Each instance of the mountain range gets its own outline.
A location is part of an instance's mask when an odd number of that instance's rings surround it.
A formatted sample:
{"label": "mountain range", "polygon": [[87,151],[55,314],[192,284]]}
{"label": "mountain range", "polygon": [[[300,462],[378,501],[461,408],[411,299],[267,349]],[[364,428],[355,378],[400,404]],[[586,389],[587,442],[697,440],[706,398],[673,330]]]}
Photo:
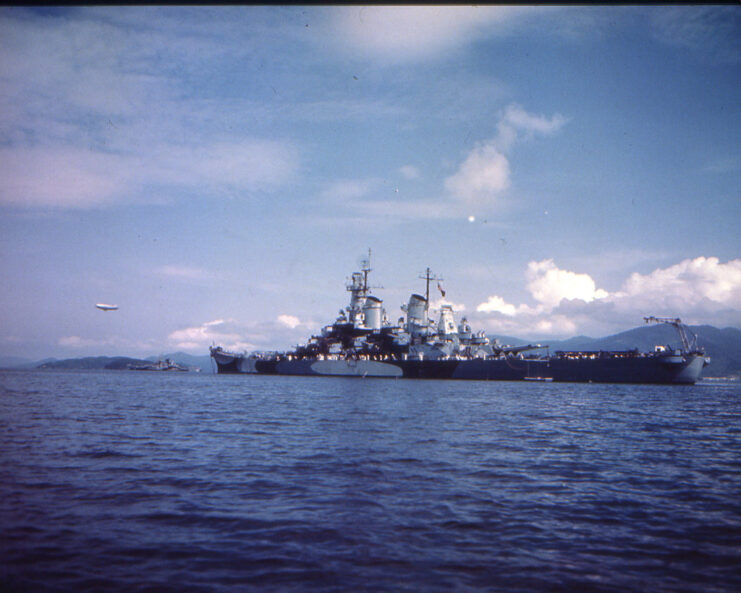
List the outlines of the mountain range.
{"label": "mountain range", "polygon": [[[492,335],[491,338],[497,338],[501,344],[516,346],[535,343],[546,345],[551,353],[561,350],[628,350],[637,348],[642,351],[652,351],[656,345],[668,345],[677,349],[682,344],[675,329],[667,325],[650,325],[636,328],[602,338],[579,336],[563,340],[546,340],[538,342],[529,341],[510,336]],[[117,356],[113,357],[100,356],[59,360],[49,359],[34,361],[13,357],[0,358],[0,368],[122,369],[126,369],[128,364],[142,364],[168,358],[183,366],[208,372],[213,370],[211,358],[206,354],[197,356],[181,352],[167,354],[140,359]],[[719,329],[708,325],[688,327],[697,336],[699,345],[711,359],[710,365],[703,371],[703,377],[726,377],[733,376],[741,378],[741,330],[734,328]]]}

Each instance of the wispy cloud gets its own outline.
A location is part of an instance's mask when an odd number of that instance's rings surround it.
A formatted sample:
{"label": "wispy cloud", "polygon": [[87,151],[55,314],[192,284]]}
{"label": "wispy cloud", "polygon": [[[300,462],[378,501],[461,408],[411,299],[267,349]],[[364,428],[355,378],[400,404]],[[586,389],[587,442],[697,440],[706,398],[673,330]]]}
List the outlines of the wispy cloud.
{"label": "wispy cloud", "polygon": [[[198,85],[182,85],[221,50],[216,36],[208,34],[216,17],[219,30],[233,33],[218,12],[202,11],[202,28],[183,27],[183,11],[147,9],[93,10],[61,9],[31,18],[25,9],[4,10],[0,18],[0,76],[4,82],[0,100],[0,205],[69,208],[103,207],[121,201],[147,201],[147,195],[164,188],[193,193],[211,189],[228,196],[243,197],[251,193],[271,190],[288,183],[300,168],[300,153],[292,141],[231,130],[215,123],[214,105],[204,106],[197,96]],[[151,16],[157,16],[158,29],[152,29]],[[170,26],[174,21],[181,25],[177,31]]]}
{"label": "wispy cloud", "polygon": [[454,197],[470,207],[492,206],[498,195],[510,187],[510,163],[507,155],[516,141],[526,140],[536,134],[549,135],[559,130],[568,121],[559,113],[549,118],[541,115],[531,114],[518,105],[510,104],[505,108],[498,121],[496,136],[474,147],[459,167],[457,172],[445,180],[445,187]]}
{"label": "wispy cloud", "polygon": [[276,349],[284,349],[307,339],[311,332],[319,328],[314,321],[305,321],[292,314],[281,314],[273,321],[254,323],[247,323],[232,319],[218,319],[195,326],[179,329],[169,334],[169,342],[174,348],[200,353],[206,351],[210,345],[215,344],[230,350],[241,351]]}
{"label": "wispy cloud", "polygon": [[246,139],[236,144],[220,143],[195,147],[163,145],[144,147],[136,153],[112,153],[95,149],[87,150],[68,145],[4,148],[0,149],[0,175],[3,179],[0,189],[0,204],[19,206],[69,208],[90,208],[106,206],[123,200],[147,202],[154,189],[171,188],[193,192],[215,190],[228,197],[250,197],[251,193],[273,189],[287,183],[297,172],[299,164],[295,149],[289,145],[260,139]]}
{"label": "wispy cloud", "polygon": [[219,275],[211,270],[190,266],[178,265],[164,265],[154,269],[157,274],[170,278],[182,279],[183,280],[199,282],[211,281]]}
{"label": "wispy cloud", "polygon": [[87,208],[107,205],[119,198],[126,189],[127,170],[138,160],[130,157],[80,149],[71,146],[0,149],[0,204],[19,206],[44,207]]}
{"label": "wispy cloud", "polygon": [[131,353],[128,355],[143,355],[140,353],[150,353],[157,350],[158,346],[155,340],[136,340],[118,336],[109,338],[89,337],[77,335],[69,335],[59,337],[56,342],[57,346],[61,347],[63,352],[76,355],[87,352],[93,352],[100,356],[100,352],[110,351],[122,356],[122,353]]}
{"label": "wispy cloud", "polygon": [[[468,218],[472,212],[485,211],[496,205],[498,197],[510,187],[510,164],[508,156],[516,143],[526,141],[537,135],[546,136],[556,133],[566,124],[567,119],[559,113],[549,117],[528,112],[517,104],[509,104],[501,112],[495,125],[497,132],[494,137],[475,146],[459,166],[457,171],[443,181],[443,185],[431,196],[421,197],[415,193],[410,194],[381,178],[345,179],[335,181],[320,192],[320,198],[343,206],[349,216],[363,215],[360,221],[383,217],[385,224],[401,223],[410,220],[455,219]],[[395,171],[402,181],[417,180],[420,175],[418,169],[411,165],[403,165]],[[331,217],[342,217],[344,212],[334,212]],[[465,205],[465,212],[461,212],[461,205]]]}
{"label": "wispy cloud", "polygon": [[665,44],[690,50],[696,55],[712,61],[738,63],[741,59],[741,14],[736,6],[654,7],[650,19],[655,37]]}
{"label": "wispy cloud", "polygon": [[359,52],[366,52],[377,58],[390,62],[417,61],[431,58],[476,41],[486,34],[496,33],[514,19],[521,18],[529,13],[528,9],[509,7],[398,6],[394,7],[369,6],[339,8],[335,15],[335,25],[345,43]]}
{"label": "wispy cloud", "polygon": [[382,185],[381,179],[369,178],[367,179],[350,179],[338,180],[331,183],[321,191],[320,196],[322,199],[334,202],[352,203],[369,197]]}
{"label": "wispy cloud", "polygon": [[417,179],[421,176],[418,168],[412,165],[403,165],[399,170],[403,177],[409,180]]}

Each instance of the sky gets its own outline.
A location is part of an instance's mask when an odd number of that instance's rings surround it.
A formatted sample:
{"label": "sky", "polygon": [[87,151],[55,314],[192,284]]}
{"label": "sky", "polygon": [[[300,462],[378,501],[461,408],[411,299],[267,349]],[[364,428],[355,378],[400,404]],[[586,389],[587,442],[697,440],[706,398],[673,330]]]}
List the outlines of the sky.
{"label": "sky", "polygon": [[[422,274],[428,266],[440,279],[445,298],[433,282],[432,306],[448,303],[477,330],[543,341],[581,335],[601,337],[639,326],[647,315],[680,316],[686,323],[741,327],[741,11],[736,5],[716,6],[519,7],[187,6],[0,8],[0,355],[32,358],[108,355],[147,356],[179,351],[205,355],[212,343],[239,350],[288,349],[335,319],[348,300],[345,283],[371,250],[371,284],[394,322],[411,293],[424,293]],[[94,308],[102,302],[120,306],[111,313]]]}

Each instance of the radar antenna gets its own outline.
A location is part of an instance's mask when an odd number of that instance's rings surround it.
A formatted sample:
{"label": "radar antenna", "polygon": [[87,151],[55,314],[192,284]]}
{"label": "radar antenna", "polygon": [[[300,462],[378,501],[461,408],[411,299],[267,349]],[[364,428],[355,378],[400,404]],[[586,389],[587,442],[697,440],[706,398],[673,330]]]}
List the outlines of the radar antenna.
{"label": "radar antenna", "polygon": [[368,275],[371,270],[372,272],[371,263],[371,250],[369,247],[367,259],[361,259],[361,270],[363,273],[363,289],[366,293],[368,289]]}
{"label": "radar antenna", "polygon": [[687,353],[699,351],[697,344],[697,335],[692,332],[685,324],[683,324],[680,318],[662,317],[649,316],[644,318],[646,323],[661,323],[671,325],[676,329],[680,337],[682,344],[683,350]]}

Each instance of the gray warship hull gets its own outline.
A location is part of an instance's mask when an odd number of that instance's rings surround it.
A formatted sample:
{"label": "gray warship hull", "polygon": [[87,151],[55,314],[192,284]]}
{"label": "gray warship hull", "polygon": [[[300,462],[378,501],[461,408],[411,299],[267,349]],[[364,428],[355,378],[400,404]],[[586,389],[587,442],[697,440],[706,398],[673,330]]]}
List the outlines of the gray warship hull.
{"label": "gray warship hull", "polygon": [[335,321],[292,351],[236,354],[215,346],[210,349],[219,373],[237,373],[275,375],[477,380],[684,384],[695,384],[707,362],[694,336],[680,319],[647,317],[646,323],[668,323],[678,330],[682,343],[682,349],[658,345],[653,352],[625,351],[558,351],[551,355],[537,354],[545,348],[539,344],[520,346],[505,346],[488,337],[484,331],[473,332],[465,317],[456,325],[452,304],[442,302],[438,323],[430,319],[430,282],[436,280],[443,299],[446,293],[428,267],[422,279],[426,281],[424,294],[412,294],[407,304],[400,306],[405,315],[395,326],[390,322],[380,299],[369,292],[368,275],[371,270],[369,257],[363,264],[361,272],[354,272],[346,287],[351,296],[349,305],[340,311]]}
{"label": "gray warship hull", "polygon": [[470,360],[415,360],[407,359],[378,361],[374,360],[264,359],[222,352],[216,360],[218,374],[237,373],[275,375],[421,379],[581,382],[671,384],[695,384],[707,360],[700,354],[676,355],[615,356],[608,352],[603,355],[572,357],[476,359]]}

